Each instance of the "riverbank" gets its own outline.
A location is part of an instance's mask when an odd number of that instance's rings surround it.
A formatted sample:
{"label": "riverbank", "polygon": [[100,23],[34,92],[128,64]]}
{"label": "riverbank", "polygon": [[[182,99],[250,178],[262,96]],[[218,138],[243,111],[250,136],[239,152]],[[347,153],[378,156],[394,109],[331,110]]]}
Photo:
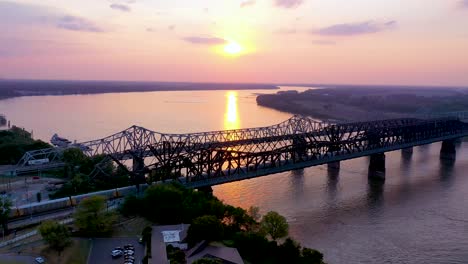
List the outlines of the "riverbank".
{"label": "riverbank", "polygon": [[116,81],[70,81],[48,80],[0,80],[0,100],[14,97],[27,96],[67,95],[90,94],[115,93],[145,92],[160,91],[196,91],[219,90],[269,90],[280,89],[276,86],[267,84],[229,83],[199,83],[177,82],[132,82],[124,81],[120,82]]}
{"label": "riverbank", "polygon": [[279,92],[275,94],[266,94],[257,96],[257,104],[266,107],[289,113],[309,115],[321,119],[344,121],[375,120],[408,117],[414,117],[432,113],[460,111],[468,111],[468,89],[460,88],[413,88],[401,87],[377,88],[367,87],[363,88],[355,87],[350,87],[342,88],[328,88],[309,90],[301,93],[292,91],[288,92]]}

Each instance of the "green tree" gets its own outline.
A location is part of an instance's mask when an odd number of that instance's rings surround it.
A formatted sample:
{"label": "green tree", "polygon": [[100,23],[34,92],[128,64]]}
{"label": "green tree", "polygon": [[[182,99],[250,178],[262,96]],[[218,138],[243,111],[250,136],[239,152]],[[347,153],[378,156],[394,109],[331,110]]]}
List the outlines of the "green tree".
{"label": "green tree", "polygon": [[5,234],[8,234],[8,220],[10,215],[12,203],[10,199],[6,196],[2,195],[1,197],[0,195],[0,220],[3,230]]}
{"label": "green tree", "polygon": [[248,211],[247,211],[250,216],[256,221],[259,221],[261,217],[260,212],[260,211],[259,207],[254,206],[250,206],[252,207],[249,207]]}
{"label": "green tree", "polygon": [[202,258],[197,260],[193,262],[191,263],[193,264],[220,264],[224,263],[222,261],[218,259]]}
{"label": "green tree", "polygon": [[162,224],[170,224],[181,223],[183,219],[183,209],[184,191],[178,187],[173,185],[156,185],[148,188],[145,192],[144,200],[143,207],[144,205],[143,215],[150,220],[157,223]]}
{"label": "green tree", "polygon": [[264,215],[263,217],[260,224],[261,228],[266,234],[270,235],[271,238],[276,241],[278,239],[287,236],[289,227],[285,217],[273,211],[271,211]]}
{"label": "green tree", "polygon": [[69,149],[64,150],[62,156],[64,162],[72,166],[73,167],[82,165],[88,158],[79,148],[67,148]]}
{"label": "green tree", "polygon": [[75,219],[75,224],[84,234],[92,236],[106,234],[112,231],[112,226],[115,221],[116,217],[114,213],[107,211],[105,198],[101,196],[96,196],[87,198],[80,202],[74,215]]}
{"label": "green tree", "polygon": [[284,243],[279,246],[277,251],[278,259],[280,263],[298,263],[300,259],[301,255],[301,248],[300,244],[290,238],[287,238],[284,242]]}
{"label": "green tree", "polygon": [[303,264],[320,264],[324,263],[323,260],[323,254],[320,252],[316,250],[304,247],[302,250],[302,255],[300,263]]}
{"label": "green tree", "polygon": [[225,215],[222,222],[236,232],[242,230],[247,230],[255,221],[247,212],[247,211],[239,207],[234,207],[226,204],[225,209]]}
{"label": "green tree", "polygon": [[211,241],[215,241],[219,240],[223,238],[224,230],[223,223],[222,225],[221,221],[214,216],[208,215],[202,216],[194,219],[188,230],[187,237],[190,244],[194,244],[200,241],[204,240]]}
{"label": "green tree", "polygon": [[66,226],[55,221],[45,221],[40,225],[39,230],[40,234],[49,246],[51,248],[57,251],[58,255],[71,243],[70,234]]}

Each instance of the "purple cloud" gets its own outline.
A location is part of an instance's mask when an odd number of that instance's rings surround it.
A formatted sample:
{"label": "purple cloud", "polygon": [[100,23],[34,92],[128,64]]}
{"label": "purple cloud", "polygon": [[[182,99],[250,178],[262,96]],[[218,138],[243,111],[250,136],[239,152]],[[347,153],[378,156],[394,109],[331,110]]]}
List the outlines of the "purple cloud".
{"label": "purple cloud", "polygon": [[128,6],[123,4],[112,4],[111,3],[110,8],[124,12],[130,12],[131,10],[132,9]]}
{"label": "purple cloud", "polygon": [[227,41],[223,39],[214,37],[200,37],[194,36],[192,37],[186,37],[182,39],[185,40],[185,41],[193,44],[212,45],[216,45],[225,44]]}
{"label": "purple cloud", "polygon": [[241,8],[243,8],[255,5],[256,1],[254,0],[244,0],[246,1],[242,1],[240,5]]}
{"label": "purple cloud", "polygon": [[461,8],[468,8],[468,0],[460,0],[459,5]]}
{"label": "purple cloud", "polygon": [[58,20],[57,25],[58,28],[75,31],[99,32],[103,32],[104,31],[93,23],[83,18],[78,17],[74,16],[63,16]]}
{"label": "purple cloud", "polygon": [[275,5],[282,8],[293,8],[297,7],[303,3],[305,1],[303,0],[275,0]]}
{"label": "purple cloud", "polygon": [[376,33],[387,30],[392,29],[396,27],[397,21],[390,21],[382,23],[371,21],[365,21],[365,22],[341,24],[337,24],[312,31],[312,33],[320,35],[329,36],[350,36],[367,34]]}

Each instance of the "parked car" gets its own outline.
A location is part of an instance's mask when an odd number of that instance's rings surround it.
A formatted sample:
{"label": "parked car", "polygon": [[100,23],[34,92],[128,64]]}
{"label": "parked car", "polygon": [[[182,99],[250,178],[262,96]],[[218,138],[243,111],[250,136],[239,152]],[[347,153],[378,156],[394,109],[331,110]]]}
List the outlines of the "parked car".
{"label": "parked car", "polygon": [[111,255],[113,258],[118,258],[122,256],[123,255],[123,251],[119,250],[112,250]]}
{"label": "parked car", "polygon": [[34,259],[36,260],[35,261],[40,264],[45,263],[45,261],[42,257],[38,257]]}

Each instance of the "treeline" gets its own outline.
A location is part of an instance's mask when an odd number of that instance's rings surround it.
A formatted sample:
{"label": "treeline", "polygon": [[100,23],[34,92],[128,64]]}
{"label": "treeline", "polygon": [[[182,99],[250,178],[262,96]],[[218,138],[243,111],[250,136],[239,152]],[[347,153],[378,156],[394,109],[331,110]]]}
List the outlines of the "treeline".
{"label": "treeline", "polygon": [[[299,243],[288,237],[288,226],[285,218],[274,212],[270,212],[261,218],[258,212],[258,208],[253,207],[247,211],[241,208],[225,204],[210,194],[189,189],[176,184],[153,185],[147,189],[142,197],[129,196],[121,208],[121,213],[128,216],[137,215],[142,216],[151,221],[158,224],[172,224],[187,223],[191,224],[188,233],[187,241],[191,247],[201,241],[219,241],[228,246],[237,247],[242,257],[252,263],[265,263],[274,264],[278,263],[317,264],[323,263],[323,255],[318,251],[303,247]],[[171,259],[171,263],[185,263],[183,258],[179,257]],[[171,255],[178,256],[181,252],[171,252]]]}
{"label": "treeline", "polygon": [[[446,90],[434,88],[432,89],[427,88],[411,89],[397,88],[387,89],[357,88],[329,88],[310,90],[300,93],[288,92],[284,93],[259,95],[256,102],[260,105],[277,109],[283,111],[298,114],[307,114],[314,115],[320,118],[340,118],[339,110],[345,105],[364,112],[373,112],[407,114],[419,114],[439,112],[468,111],[468,94],[467,90],[448,88]],[[313,105],[323,105],[323,109],[319,109]]]}
{"label": "treeline", "polygon": [[10,130],[0,130],[0,165],[17,164],[25,152],[40,149],[51,147],[52,146],[40,140],[34,140],[29,132],[25,131],[24,129],[13,126]]}
{"label": "treeline", "polygon": [[83,94],[114,93],[133,92],[164,91],[184,91],[207,90],[235,90],[258,89],[278,89],[273,85],[264,84],[228,83],[189,83],[167,82],[141,82],[119,81],[82,81],[40,80],[0,80],[0,99],[4,98],[22,96],[58,95]]}

